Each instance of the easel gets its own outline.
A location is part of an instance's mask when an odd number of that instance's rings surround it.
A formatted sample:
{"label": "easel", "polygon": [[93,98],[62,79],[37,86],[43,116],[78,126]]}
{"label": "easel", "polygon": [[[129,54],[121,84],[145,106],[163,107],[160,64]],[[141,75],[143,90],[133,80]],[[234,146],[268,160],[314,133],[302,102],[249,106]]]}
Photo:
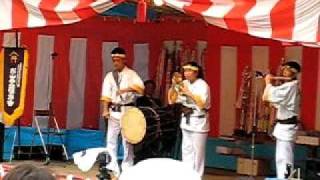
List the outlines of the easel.
{"label": "easel", "polygon": [[[64,142],[63,137],[65,134],[60,129],[56,119],[55,116],[52,100],[52,96],[50,92],[50,85],[52,81],[51,76],[50,77],[52,70],[52,61],[56,58],[58,54],[55,52],[51,52],[49,60],[50,60],[49,64],[49,68],[47,80],[47,89],[48,107],[42,107],[42,109],[35,109],[33,113],[33,118],[34,124],[36,127],[37,133],[36,131],[33,137],[32,144],[32,145],[30,149],[30,154],[32,154],[32,147],[34,143],[34,139],[35,135],[39,135],[44,152],[45,153],[46,161],[45,163],[46,165],[50,163],[50,156],[51,146],[48,146],[48,144],[52,144],[54,143],[50,143],[50,135],[57,136],[59,137],[60,141],[58,145],[62,147],[64,156],[65,156],[65,160],[69,160],[69,159]],[[39,118],[40,117],[46,117],[48,120],[45,125]],[[44,136],[47,135],[46,139],[46,143],[44,140]]]}
{"label": "easel", "polygon": [[[34,119],[37,130],[33,137],[32,144],[30,150],[30,156],[32,153],[32,148],[34,144],[34,139],[35,135],[39,135],[41,142],[45,155],[46,158],[45,165],[48,165],[50,162],[50,150],[48,146],[48,145],[50,141],[50,135],[59,136],[61,143],[60,141],[62,149],[63,147],[63,152],[65,156],[65,160],[69,160],[65,145],[64,145],[62,136],[64,136],[64,132],[61,131],[56,120],[53,109],[52,104],[53,103],[49,103],[49,110],[34,110]],[[39,122],[38,117],[48,117],[48,121],[47,126],[44,131]],[[47,143],[45,143],[44,138],[44,134],[48,135],[47,136]]]}

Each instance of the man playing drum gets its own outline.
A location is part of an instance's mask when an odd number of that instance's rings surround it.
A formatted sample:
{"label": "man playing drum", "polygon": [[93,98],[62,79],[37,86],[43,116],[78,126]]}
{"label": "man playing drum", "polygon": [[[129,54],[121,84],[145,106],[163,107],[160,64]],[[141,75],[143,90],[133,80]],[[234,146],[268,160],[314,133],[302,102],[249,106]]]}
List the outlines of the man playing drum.
{"label": "man playing drum", "polygon": [[[133,105],[137,94],[143,94],[144,88],[143,82],[136,72],[126,66],[126,60],[125,62],[126,55],[125,50],[121,48],[115,48],[111,53],[113,64],[114,71],[107,74],[103,82],[101,99],[103,108],[102,116],[108,121],[107,136],[107,147],[113,159],[113,163],[110,163],[108,168],[116,173],[117,176],[119,176],[119,170],[117,162],[118,137],[120,132],[120,120],[125,111]],[[122,136],[124,151],[123,160],[121,165],[122,171],[133,165],[133,157],[134,159],[133,148],[131,144],[129,144]]]}

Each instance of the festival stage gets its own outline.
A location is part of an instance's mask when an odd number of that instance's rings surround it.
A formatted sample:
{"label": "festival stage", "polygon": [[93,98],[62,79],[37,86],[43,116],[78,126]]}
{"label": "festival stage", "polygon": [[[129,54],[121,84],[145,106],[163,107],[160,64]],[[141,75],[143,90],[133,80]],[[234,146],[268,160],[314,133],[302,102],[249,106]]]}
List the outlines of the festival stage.
{"label": "festival stage", "polygon": [[[93,168],[89,173],[82,173],[73,163],[72,154],[89,148],[105,147],[105,135],[104,131],[84,129],[75,129],[71,130],[65,130],[64,144],[66,147],[70,160],[65,163],[62,157],[60,160],[59,157],[51,158],[55,161],[47,166],[66,174],[70,173],[85,176],[94,177],[97,173],[97,167]],[[224,179],[229,178],[231,179],[244,176],[236,174],[237,168],[237,161],[240,156],[220,154],[216,152],[217,147],[220,146],[235,148],[236,147],[242,149],[246,155],[250,155],[251,149],[251,145],[250,141],[231,141],[221,138],[208,138],[206,149],[206,167],[207,167],[205,179],[219,178]],[[19,140],[16,127],[5,128],[4,148],[3,157],[6,164],[10,164],[10,159],[12,159],[12,164],[14,165],[18,163],[28,162],[35,163],[39,165],[43,164],[45,158],[39,154],[37,155],[32,155],[31,158],[25,155],[19,158],[16,153],[18,148]],[[271,142],[255,144],[255,158],[263,159],[267,160],[268,171],[264,176],[275,177],[274,156],[275,145],[271,140]],[[31,127],[21,127],[21,135],[20,142],[21,148],[29,152],[28,149],[32,144],[32,139],[34,139],[34,150],[41,149],[41,144],[36,134],[34,137],[35,129]],[[297,167],[301,168],[303,174],[305,169],[305,163],[308,156],[308,148],[297,144],[295,154],[295,159]],[[59,138],[55,137],[50,137],[49,144],[59,145]],[[122,160],[122,149],[119,145],[119,151],[118,158]],[[217,169],[221,169],[218,172]]]}

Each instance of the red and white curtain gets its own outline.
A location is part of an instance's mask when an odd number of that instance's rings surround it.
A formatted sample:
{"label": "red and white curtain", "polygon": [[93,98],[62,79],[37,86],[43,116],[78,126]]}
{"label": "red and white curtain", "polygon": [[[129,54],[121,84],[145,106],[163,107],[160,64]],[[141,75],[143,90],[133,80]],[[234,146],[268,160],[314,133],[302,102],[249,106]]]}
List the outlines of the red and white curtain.
{"label": "red and white curtain", "polygon": [[303,42],[307,43],[306,45],[320,45],[320,1],[318,0],[164,0],[165,4],[188,14],[201,17],[210,24],[226,29],[249,34],[253,36],[264,38],[270,38],[284,41],[295,42]]}
{"label": "red and white curtain", "polygon": [[[319,19],[320,13],[320,0],[164,0],[165,4],[171,7],[191,15],[200,17],[210,24],[234,31],[246,33],[256,37],[269,38],[290,42],[299,42],[306,43],[305,45],[315,46],[320,45]],[[25,0],[0,0],[0,30],[7,30],[17,28],[23,28],[40,27],[52,25],[68,24],[80,21],[105,11],[125,0]]]}
{"label": "red and white curtain", "polygon": [[93,16],[103,12],[113,7],[118,3],[122,2],[122,0],[0,0],[0,30],[8,30],[18,28],[24,28],[41,27],[53,25],[68,24],[75,23]]}

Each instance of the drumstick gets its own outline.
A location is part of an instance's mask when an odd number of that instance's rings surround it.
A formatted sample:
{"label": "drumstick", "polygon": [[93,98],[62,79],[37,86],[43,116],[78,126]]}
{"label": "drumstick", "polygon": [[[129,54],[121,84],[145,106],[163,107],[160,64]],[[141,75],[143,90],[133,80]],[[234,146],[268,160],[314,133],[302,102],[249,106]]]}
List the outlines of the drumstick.
{"label": "drumstick", "polygon": [[105,124],[105,131],[107,131],[108,127],[108,121],[109,117],[105,116],[103,117]]}

